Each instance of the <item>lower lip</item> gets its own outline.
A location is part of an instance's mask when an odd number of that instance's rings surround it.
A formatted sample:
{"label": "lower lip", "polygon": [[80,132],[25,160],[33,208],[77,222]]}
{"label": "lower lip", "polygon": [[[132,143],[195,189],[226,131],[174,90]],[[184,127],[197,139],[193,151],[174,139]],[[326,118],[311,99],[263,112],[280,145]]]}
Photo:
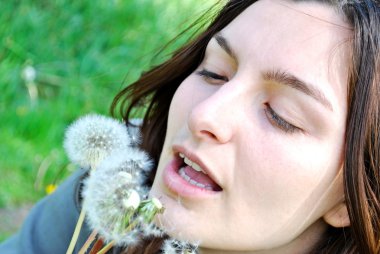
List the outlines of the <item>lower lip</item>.
{"label": "lower lip", "polygon": [[182,197],[197,198],[203,198],[209,196],[214,196],[221,192],[219,191],[217,192],[201,188],[197,186],[191,184],[185,180],[180,176],[178,172],[180,167],[182,163],[182,159],[178,158],[174,158],[165,168],[163,174],[163,180],[168,189]]}

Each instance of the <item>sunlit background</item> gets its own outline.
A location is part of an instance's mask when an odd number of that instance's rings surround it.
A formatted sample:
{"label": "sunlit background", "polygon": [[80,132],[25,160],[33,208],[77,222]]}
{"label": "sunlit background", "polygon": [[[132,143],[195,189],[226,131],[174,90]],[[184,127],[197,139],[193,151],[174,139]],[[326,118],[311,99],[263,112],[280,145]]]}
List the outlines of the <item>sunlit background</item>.
{"label": "sunlit background", "polygon": [[[11,0],[0,2],[0,176],[0,242],[15,231],[32,204],[50,191],[76,168],[69,163],[62,147],[62,141],[65,128],[77,117],[92,112],[108,115],[110,103],[117,92],[124,86],[137,78],[143,70],[165,58],[166,53],[152,62],[153,54],[211,5],[215,1],[203,0],[90,0],[73,1],[69,0]],[[169,52],[186,40],[186,36],[179,41],[170,46],[166,52]]]}

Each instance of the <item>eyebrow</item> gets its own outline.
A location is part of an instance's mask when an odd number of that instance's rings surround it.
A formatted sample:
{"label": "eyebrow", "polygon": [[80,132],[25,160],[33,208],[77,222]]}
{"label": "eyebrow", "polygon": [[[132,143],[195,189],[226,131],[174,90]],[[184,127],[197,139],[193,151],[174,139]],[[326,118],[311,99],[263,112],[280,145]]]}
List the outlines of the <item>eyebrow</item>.
{"label": "eyebrow", "polygon": [[274,81],[281,84],[286,85],[299,91],[313,98],[324,106],[332,111],[333,111],[333,109],[332,105],[327,99],[323,93],[314,86],[298,78],[294,75],[285,71],[275,70],[271,70],[273,71],[267,71],[263,73],[263,79],[266,80],[270,81]]}
{"label": "eyebrow", "polygon": [[217,33],[214,37],[214,38],[222,49],[232,58],[233,58],[236,62],[237,58],[234,52],[230,46],[227,40],[219,33]]}
{"label": "eyebrow", "polygon": [[[281,84],[286,85],[297,90],[302,92],[307,95],[313,98],[327,108],[333,111],[332,104],[328,100],[324,94],[314,86],[300,79],[294,75],[285,71],[275,70],[270,71],[266,71],[263,75],[263,79],[270,81],[274,81]],[[237,62],[237,58],[229,43],[223,35],[218,32],[214,37],[220,47],[232,58]]]}

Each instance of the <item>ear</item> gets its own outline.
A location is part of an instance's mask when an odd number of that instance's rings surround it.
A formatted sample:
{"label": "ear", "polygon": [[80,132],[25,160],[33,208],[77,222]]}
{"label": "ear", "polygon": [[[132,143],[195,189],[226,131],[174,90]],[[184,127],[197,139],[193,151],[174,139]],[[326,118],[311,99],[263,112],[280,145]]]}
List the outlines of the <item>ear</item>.
{"label": "ear", "polygon": [[323,217],[324,221],[328,224],[332,226],[337,228],[350,226],[350,221],[347,209],[345,202],[341,202],[343,203],[339,203],[325,214]]}

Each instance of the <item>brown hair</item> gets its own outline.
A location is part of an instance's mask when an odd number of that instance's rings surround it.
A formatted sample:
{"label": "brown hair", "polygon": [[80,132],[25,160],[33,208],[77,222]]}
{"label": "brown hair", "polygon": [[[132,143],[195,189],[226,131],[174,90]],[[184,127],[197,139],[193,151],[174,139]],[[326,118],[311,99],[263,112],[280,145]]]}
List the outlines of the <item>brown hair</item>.
{"label": "brown hair", "polygon": [[[345,197],[351,224],[348,228],[328,228],[318,245],[314,249],[313,253],[380,253],[380,139],[379,132],[380,124],[379,120],[380,106],[379,102],[380,88],[380,68],[379,64],[380,52],[380,4],[374,0],[349,0],[345,1],[323,0],[310,0],[327,4],[337,8],[351,25],[353,30],[351,43],[352,53],[352,61],[349,67],[350,71],[348,89],[348,111],[346,129],[344,163],[344,181]],[[184,79],[195,70],[202,60],[209,40],[256,0],[230,0],[220,10],[206,30],[199,34],[196,38],[177,50],[169,60],[145,73],[141,76],[139,80],[127,87],[117,95],[113,102],[111,110],[115,116],[118,105],[121,114],[126,122],[132,117],[132,113],[142,105],[147,105],[144,114],[144,119],[142,127],[143,139],[142,146],[152,157],[157,165],[164,141],[170,103],[175,91]],[[161,243],[161,239],[154,239],[150,244],[146,243],[147,248],[128,249],[127,253],[156,253]],[[193,26],[207,22],[208,15],[203,15]],[[152,184],[155,173],[153,171],[148,184]]]}

